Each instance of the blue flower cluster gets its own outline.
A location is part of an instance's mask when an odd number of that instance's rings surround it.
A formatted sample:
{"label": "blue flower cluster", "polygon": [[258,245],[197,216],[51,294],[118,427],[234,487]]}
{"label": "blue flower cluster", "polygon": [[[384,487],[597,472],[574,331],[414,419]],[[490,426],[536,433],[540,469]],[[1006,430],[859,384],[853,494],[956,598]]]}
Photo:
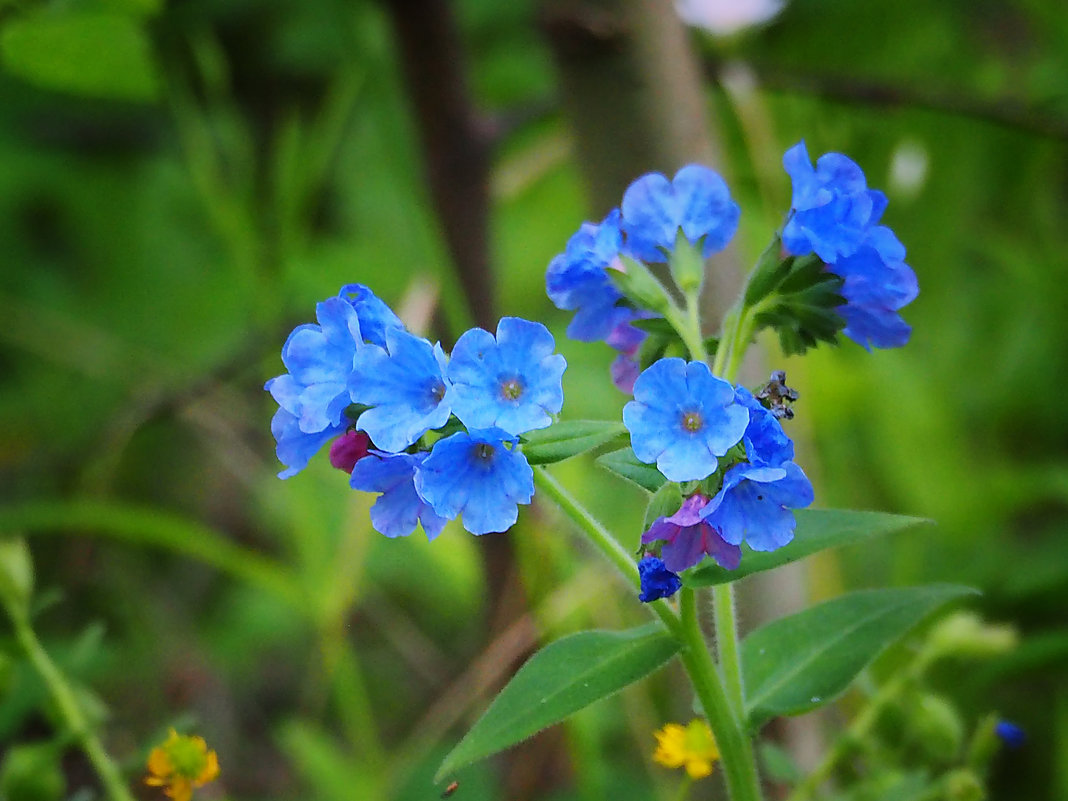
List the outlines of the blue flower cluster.
{"label": "blue flower cluster", "polygon": [[613,382],[628,394],[639,371],[637,354],[646,334],[631,324],[652,314],[631,305],[610,279],[608,270],[627,271],[622,256],[650,263],[666,262],[680,237],[699,249],[705,258],[723,250],[737,229],[741,209],[731,198],[728,186],[714,170],[698,165],[689,165],[679,170],[671,181],[660,173],[649,173],[635,180],[625,192],[620,209],[613,209],[600,224],[584,223],[567,244],[564,252],[552,259],[546,274],[547,295],[559,309],[577,312],[566,330],[571,338],[585,342],[605,341],[620,353],[612,368]]}
{"label": "blue flower cluster", "polygon": [[387,537],[407,536],[421,523],[430,540],[437,537],[447,521],[462,516],[463,527],[475,534],[504,531],[517,521],[518,505],[529,503],[533,494],[533,471],[517,445],[520,434],[550,425],[564,403],[561,381],[566,364],[547,329],[539,323],[508,317],[501,319],[495,335],[476,327],[461,335],[449,358],[440,346],[407,331],[397,316],[365,286],[354,284],[316,306],[318,325],[298,325],[281,350],[287,372],[264,385],[280,406],[272,421],[278,457],[286,467],[279,475],[284,479],[296,474],[325,443],[332,440],[331,462],[351,471],[351,487],[380,494],[371,511],[372,525]]}
{"label": "blue flower cluster", "polygon": [[[672,482],[701,482],[673,515],[657,518],[641,538],[644,544],[662,542],[661,555],[667,570],[678,572],[696,565],[707,555],[729,570],[739,566],[742,541],[757,551],[772,551],[791,541],[796,523],[791,509],[807,507],[813,500],[813,488],[802,470],[793,462],[794,446],[783,430],[779,418],[748,391],[713,375],[705,363],[671,358],[656,361],[635,381],[634,400],[624,406],[623,421],[631,435],[632,449],[639,460],[653,464]],[[725,471],[718,471],[721,457],[726,459]]]}
{"label": "blue flower cluster", "polygon": [[868,189],[863,172],[857,164],[842,154],[828,153],[821,156],[813,167],[803,141],[785,152],[783,163],[793,185],[791,214],[782,232],[783,247],[790,253],[799,256],[815,253],[844,283],[840,293],[848,302],[836,310],[847,321],[843,333],[867,349],[903,346],[908,340],[911,330],[897,312],[918,296],[918,285],[915,274],[905,262],[905,248],[889,228],[878,224],[887,204],[886,196],[880,191]]}

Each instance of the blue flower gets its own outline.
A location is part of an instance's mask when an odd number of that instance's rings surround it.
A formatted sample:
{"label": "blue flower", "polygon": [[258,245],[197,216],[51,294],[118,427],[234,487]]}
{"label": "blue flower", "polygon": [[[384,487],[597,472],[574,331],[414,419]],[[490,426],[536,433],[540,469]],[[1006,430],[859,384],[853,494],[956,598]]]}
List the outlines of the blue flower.
{"label": "blue flower", "polygon": [[793,460],[794,454],[794,446],[791,439],[786,435],[779,420],[772,411],[763,406],[746,388],[740,386],[735,389],[736,402],[749,409],[749,422],[742,439],[750,463],[776,467]]}
{"label": "blue flower", "polygon": [[416,473],[415,486],[419,494],[439,516],[452,519],[462,514],[464,528],[476,535],[507,530],[517,521],[518,511],[517,504],[528,504],[533,496],[533,473],[525,457],[520,451],[506,447],[504,442],[514,442],[514,438],[500,428],[457,433],[438,441]]}
{"label": "blue flower", "polygon": [[672,596],[682,587],[682,581],[677,574],[667,569],[663,561],[653,555],[646,555],[638,564],[641,591],[638,599],[645,604],[655,600]]}
{"label": "blue flower", "polygon": [[678,511],[671,516],[658,518],[643,535],[641,541],[646,544],[662,540],[661,556],[668,570],[680,572],[696,565],[707,555],[727,569],[736,569],[740,563],[741,551],[739,545],[726,542],[714,528],[702,518],[702,512],[710,500],[702,493],[695,493],[686,499]]}
{"label": "blue flower", "polygon": [[1021,727],[1011,722],[1004,720],[1000,720],[995,726],[995,733],[1000,740],[1008,747],[1012,749],[1017,749],[1023,746],[1027,740],[1027,735],[1025,730]]}
{"label": "blue flower", "polygon": [[391,327],[404,328],[403,323],[392,310],[365,285],[354,283],[343,286],[337,295],[347,300],[353,307],[359,317],[362,333],[365,340],[380,346],[385,346],[385,330]]}
{"label": "blue flower", "polygon": [[650,173],[637,178],[625,192],[621,207],[627,253],[645,262],[664,262],[675,246],[680,227],[688,242],[695,245],[703,238],[702,254],[707,257],[722,250],[736,231],[741,209],[731,198],[727,185],[715,171],[701,165],[692,164],[681,168],[671,182],[661,173]]}
{"label": "blue flower", "polygon": [[399,452],[412,444],[428,430],[443,427],[450,415],[450,408],[445,399],[447,393],[445,356],[440,345],[434,345],[401,329],[390,327],[385,330],[386,349],[373,345],[363,346],[356,355],[348,387],[351,401],[372,407],[361,414],[356,424],[384,451]]}
{"label": "blue flower", "polygon": [[700,480],[715,472],[718,458],[739,442],[749,423],[749,410],[735,403],[735,392],[730,383],[713,375],[704,362],[687,362],[679,358],[667,358],[656,361],[639,376],[634,385],[634,400],[627,403],[623,411],[624,424],[630,432],[633,451],[639,460],[646,463],[655,463],[663,475],[672,481]]}
{"label": "blue flower", "polygon": [[[282,348],[282,361],[289,372],[266,381],[265,386],[280,406],[296,418],[300,431],[309,434],[317,433],[338,425],[349,402],[347,386],[356,352],[363,347],[360,323],[354,309],[341,299],[331,298],[317,304],[316,312],[319,325],[309,324],[300,325],[292,331]],[[290,427],[288,420],[284,428],[288,431]]]}
{"label": "blue flower", "polygon": [[568,327],[567,334],[572,339],[589,342],[603,340],[619,323],[632,318],[634,312],[625,306],[617,305],[624,297],[611,281],[605,270],[623,268],[618,259],[622,244],[622,237],[619,226],[620,212],[616,208],[600,224],[584,223],[569,240],[564,252],[551,261],[546,274],[546,287],[548,296],[559,309],[577,311]]}
{"label": "blue flower", "polygon": [[814,498],[812,486],[800,468],[791,461],[776,467],[744,463],[727,470],[721,489],[701,512],[701,517],[716,530],[726,542],[739,546],[744,539],[755,551],[770,551],[778,549],[792,540],[796,523],[792,509],[809,506]]}
{"label": "blue flower", "polygon": [[868,233],[860,247],[853,255],[842,258],[829,268],[845,280],[840,294],[849,302],[836,310],[847,320],[843,333],[867,349],[897,347],[904,345],[909,339],[911,328],[897,312],[917,297],[919,290],[915,272],[904,262],[905,249],[890,229],[883,226],[874,226]]}
{"label": "blue flower", "polygon": [[414,482],[416,472],[428,454],[391,454],[372,450],[368,456],[358,461],[353,469],[350,484],[354,489],[382,493],[370,510],[370,517],[375,530],[390,538],[409,535],[420,521],[429,540],[436,539],[448,520],[440,516],[417,493]]}
{"label": "blue flower", "polygon": [[877,222],[886,206],[886,199],[882,192],[868,189],[863,171],[856,163],[842,154],[828,153],[820,157],[814,169],[803,141],[784,153],[783,164],[793,183],[792,213],[782,232],[782,241],[787,250],[796,255],[803,255],[814,251],[825,263],[831,264],[857,251],[869,227]]}
{"label": "blue flower", "polygon": [[481,328],[470,329],[461,336],[453,349],[448,368],[449,389],[445,401],[467,428],[499,428],[514,436],[551,425],[553,416],[561,410],[563,402],[561,378],[567,364],[564,357],[553,353],[555,340],[543,324],[507,316],[498,323],[496,338]]}
{"label": "blue flower", "polygon": [[279,461],[287,467],[278,474],[279,478],[286,479],[295,475],[305,468],[310,460],[325,443],[344,433],[348,425],[347,420],[318,432],[306,433],[300,429],[298,418],[284,408],[278,408],[271,422],[271,430],[276,442],[276,451]]}

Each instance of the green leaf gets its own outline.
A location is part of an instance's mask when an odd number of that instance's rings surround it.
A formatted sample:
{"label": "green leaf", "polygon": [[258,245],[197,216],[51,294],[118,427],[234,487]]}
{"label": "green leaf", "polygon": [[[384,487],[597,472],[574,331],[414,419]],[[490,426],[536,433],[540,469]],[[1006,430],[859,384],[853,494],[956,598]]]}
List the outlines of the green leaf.
{"label": "green leaf", "polygon": [[623,478],[636,484],[651,493],[656,492],[667,480],[655,466],[640,462],[634,454],[630,446],[604,454],[596,459],[596,463]]}
{"label": "green leaf", "polygon": [[58,530],[94,531],[110,538],[134,544],[161,547],[198,560],[281,596],[287,601],[299,605],[305,601],[287,568],[275,560],[233,543],[218,532],[200,523],[156,508],[93,500],[56,500],[0,507],[0,530],[18,530],[29,534],[54,533]]}
{"label": "green leaf", "polygon": [[151,101],[157,96],[159,83],[148,37],[139,21],[123,13],[97,12],[74,12],[58,13],[42,10],[13,19],[7,23],[0,38],[0,54],[7,70],[43,88],[65,91],[88,96],[134,101]]}
{"label": "green leaf", "polygon": [[534,465],[555,463],[596,448],[625,434],[626,430],[620,421],[566,421],[523,435],[522,451],[530,464]]}
{"label": "green leaf", "polygon": [[887,647],[938,608],[951,601],[976,593],[972,588],[943,584],[918,587],[871,590],[851,593],[762,626],[746,637],[742,644],[742,660],[746,689],[746,716],[751,727],[755,728],[774,716],[800,714],[829,702],[846,689],[858,673]]}
{"label": "green leaf", "polygon": [[664,484],[655,492],[650,500],[645,513],[642,531],[647,531],[657,518],[670,516],[680,509],[683,500],[680,486],[672,481]]}
{"label": "green leaf", "polygon": [[667,662],[679,649],[679,643],[656,622],[623,632],[585,631],[559,639],[534,654],[515,675],[469,732],[444,760],[435,777],[436,782],[448,777],[459,767],[477,761],[514,745],[543,729],[645,677]]}
{"label": "green leaf", "polygon": [[746,548],[739,567],[732,571],[706,560],[704,565],[684,575],[684,583],[692,588],[727,583],[801,559],[821,550],[855,543],[880,535],[902,531],[919,525],[931,523],[928,519],[877,512],[830,509],[832,510],[796,510],[797,525],[794,538],[787,546],[771,552],[755,552]]}

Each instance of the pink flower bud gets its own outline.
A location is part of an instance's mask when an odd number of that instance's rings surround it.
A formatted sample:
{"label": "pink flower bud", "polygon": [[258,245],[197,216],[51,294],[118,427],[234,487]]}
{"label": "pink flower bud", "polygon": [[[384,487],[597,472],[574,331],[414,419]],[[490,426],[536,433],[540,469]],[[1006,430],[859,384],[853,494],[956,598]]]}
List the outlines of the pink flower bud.
{"label": "pink flower bud", "polygon": [[356,463],[367,455],[372,445],[371,441],[367,434],[361,431],[348,431],[336,439],[331,444],[329,454],[331,464],[336,468],[351,473]]}

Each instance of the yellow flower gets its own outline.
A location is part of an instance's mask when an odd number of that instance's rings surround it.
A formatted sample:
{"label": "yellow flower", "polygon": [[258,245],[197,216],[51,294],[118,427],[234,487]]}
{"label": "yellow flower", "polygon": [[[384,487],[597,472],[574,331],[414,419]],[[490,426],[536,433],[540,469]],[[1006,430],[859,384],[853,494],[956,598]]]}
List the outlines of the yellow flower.
{"label": "yellow flower", "polygon": [[180,735],[172,728],[166,741],[152,750],[148,758],[147,767],[149,774],[145,779],[146,785],[163,787],[165,794],[175,801],[190,801],[194,788],[199,788],[217,778],[219,774],[219,766],[216,752],[208,749],[204,739],[198,736]]}
{"label": "yellow flower", "polygon": [[669,723],[654,733],[657,739],[657,748],[653,756],[654,761],[668,768],[685,767],[688,774],[692,779],[699,779],[711,774],[714,762],[719,759],[720,755],[711,731],[706,721],[702,719],[694,719],[685,727],[679,724]]}

